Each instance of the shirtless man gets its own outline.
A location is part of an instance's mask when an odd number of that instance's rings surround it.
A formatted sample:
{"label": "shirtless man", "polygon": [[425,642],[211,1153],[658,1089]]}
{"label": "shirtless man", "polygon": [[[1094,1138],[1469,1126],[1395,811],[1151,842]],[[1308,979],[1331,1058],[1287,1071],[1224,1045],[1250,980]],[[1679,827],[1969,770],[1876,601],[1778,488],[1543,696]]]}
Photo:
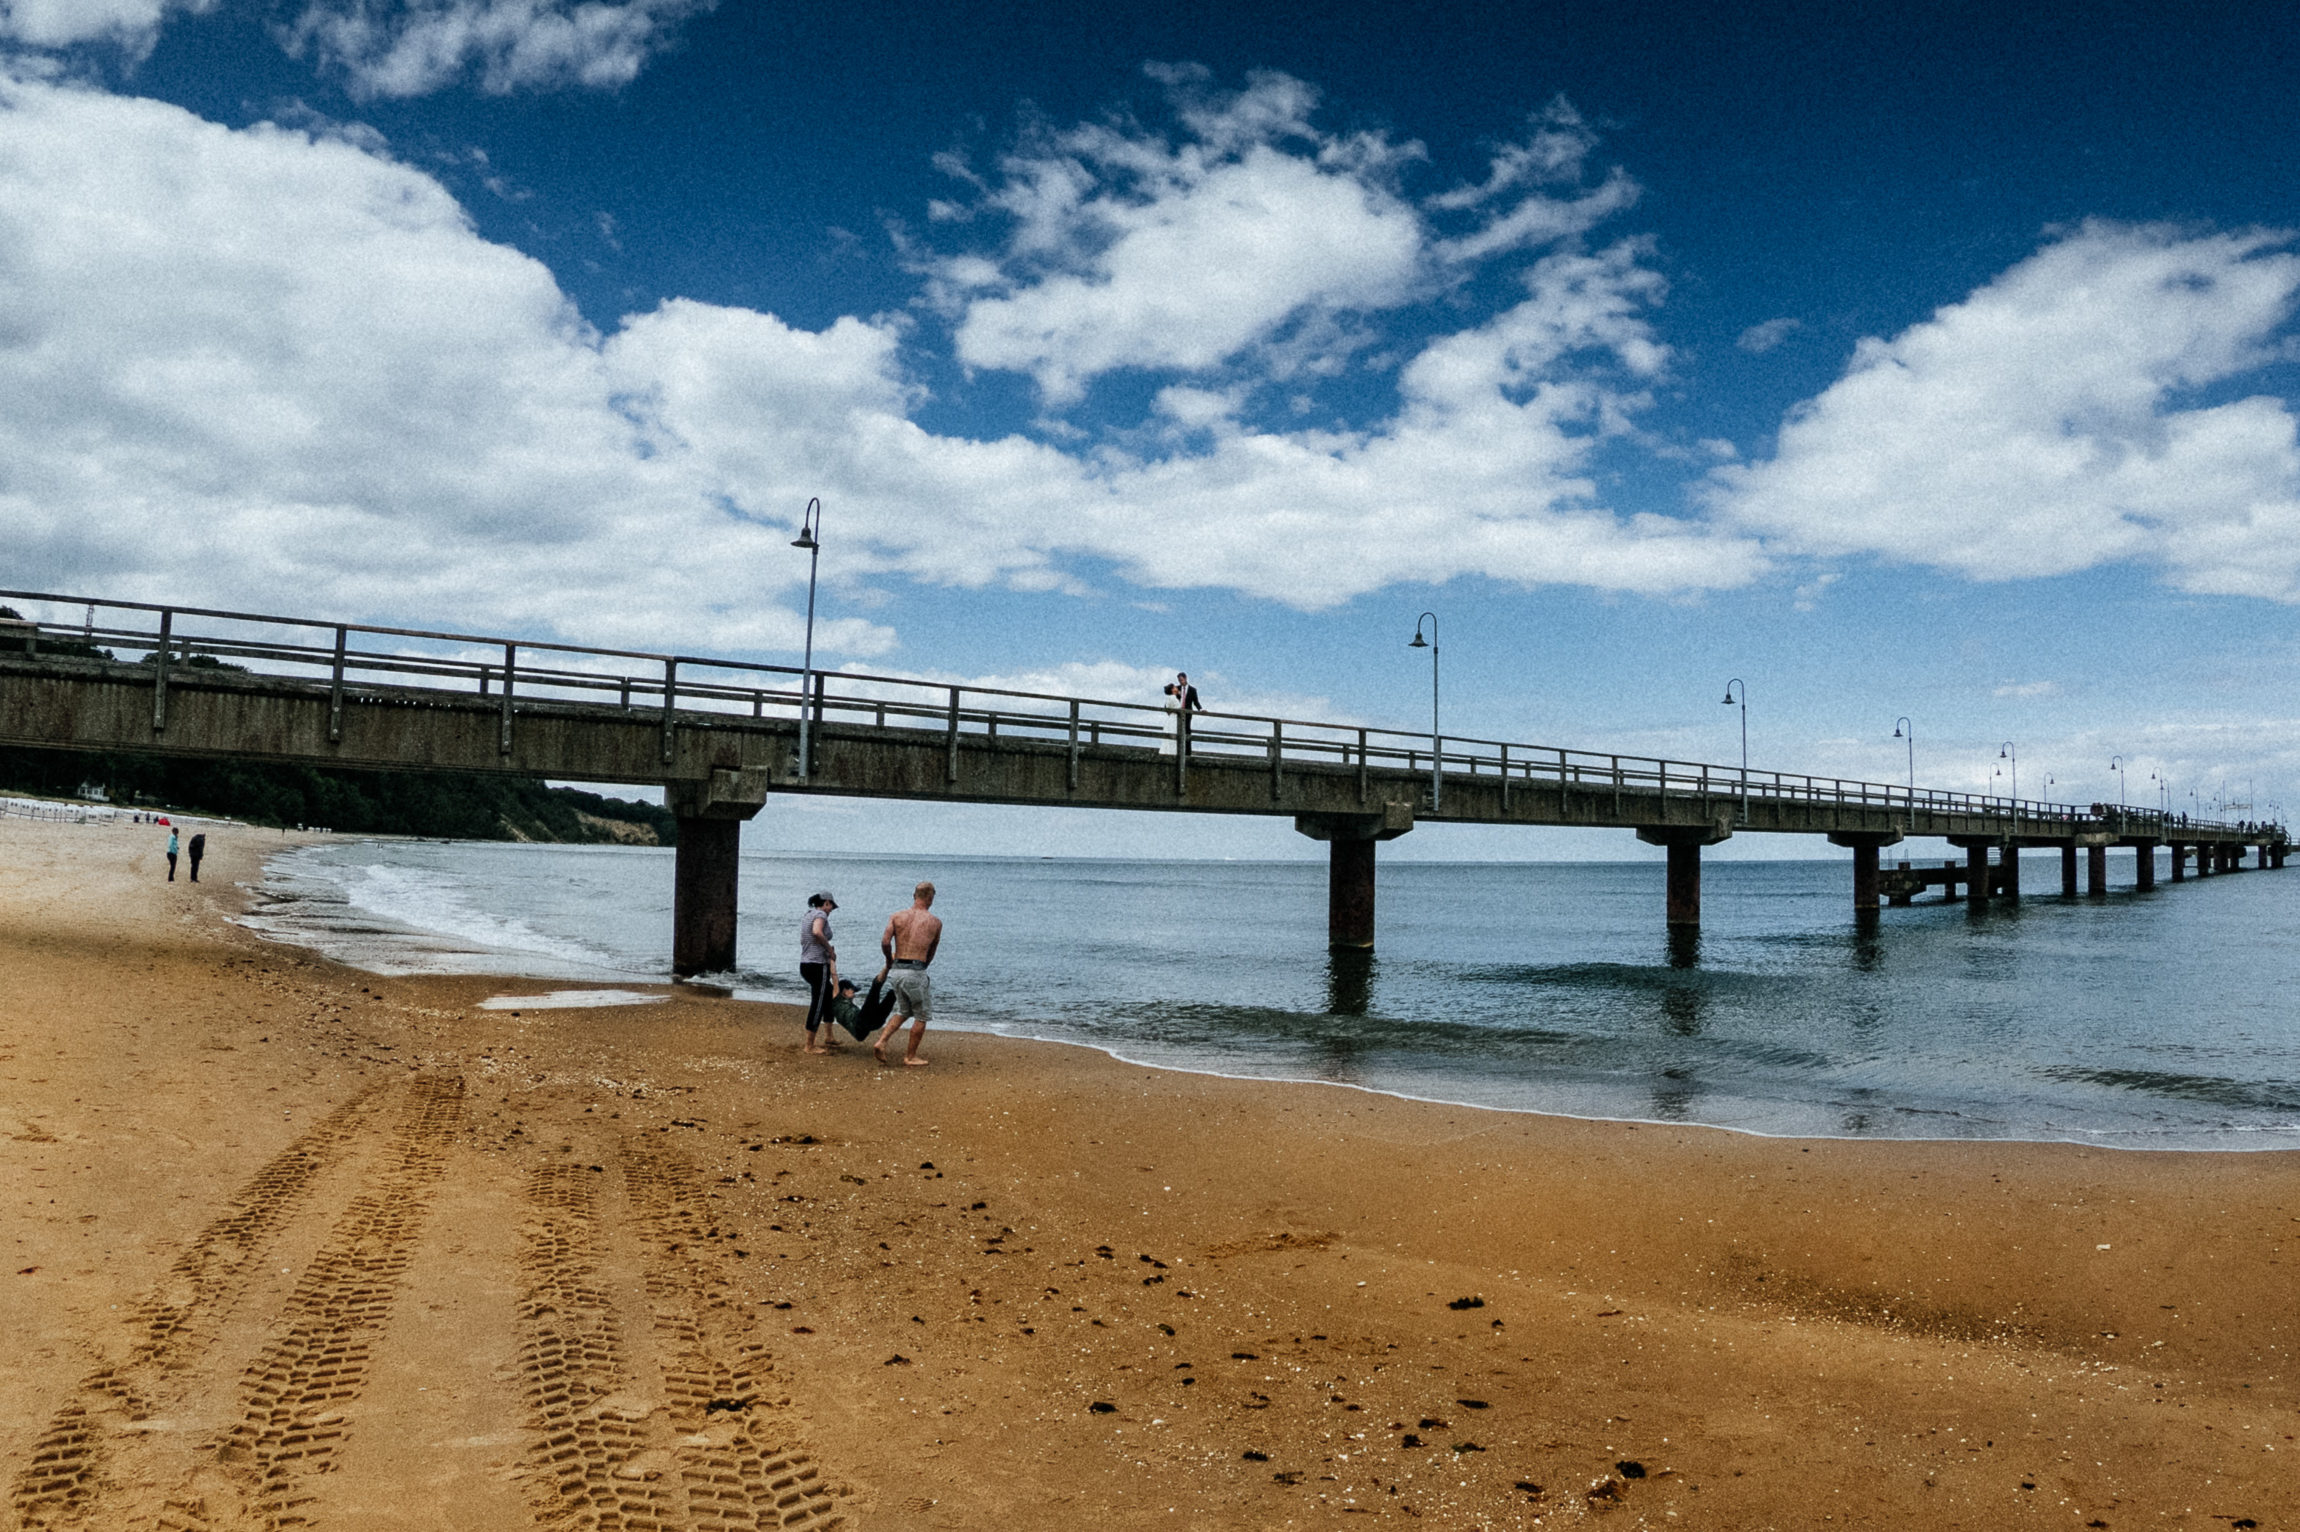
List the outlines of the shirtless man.
{"label": "shirtless man", "polygon": [[912,907],[892,914],[882,935],[881,949],[888,961],[887,974],[894,999],[888,1022],[872,1049],[880,1063],[888,1062],[885,1050],[905,1018],[912,1022],[904,1065],[922,1066],[928,1063],[918,1052],[930,1012],[930,991],[927,969],[937,951],[942,931],[942,921],[930,912],[936,891],[931,881],[917,884]]}

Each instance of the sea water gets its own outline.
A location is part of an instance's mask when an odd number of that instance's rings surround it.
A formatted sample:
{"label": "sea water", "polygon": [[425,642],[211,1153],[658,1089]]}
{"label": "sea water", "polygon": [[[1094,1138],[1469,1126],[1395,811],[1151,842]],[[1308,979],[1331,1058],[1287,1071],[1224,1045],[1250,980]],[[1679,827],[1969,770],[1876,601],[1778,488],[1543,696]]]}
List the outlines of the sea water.
{"label": "sea water", "polygon": [[[866,982],[877,968],[880,928],[922,876],[938,884],[947,937],[933,968],[936,1026],[1087,1044],[1144,1064],[1241,1076],[1308,1080],[1489,1107],[1817,1136],[2071,1140],[2134,1148],[2300,1149],[2300,873],[2251,872],[2073,901],[2048,892],[1974,911],[1934,897],[1857,926],[1847,862],[1714,861],[1704,869],[1704,926],[1693,941],[1666,933],[1658,863],[1383,863],[1378,955],[1329,955],[1322,863],[751,855],[741,861],[738,993],[803,1000],[795,953],[807,894],[831,890],[844,971]],[[272,858],[252,926],[378,973],[476,973],[625,982],[669,977],[672,853],[653,849],[363,841],[315,845]],[[2033,861],[2027,886],[2057,886],[2057,862]],[[761,1030],[761,1048],[795,1045],[792,1035]]]}

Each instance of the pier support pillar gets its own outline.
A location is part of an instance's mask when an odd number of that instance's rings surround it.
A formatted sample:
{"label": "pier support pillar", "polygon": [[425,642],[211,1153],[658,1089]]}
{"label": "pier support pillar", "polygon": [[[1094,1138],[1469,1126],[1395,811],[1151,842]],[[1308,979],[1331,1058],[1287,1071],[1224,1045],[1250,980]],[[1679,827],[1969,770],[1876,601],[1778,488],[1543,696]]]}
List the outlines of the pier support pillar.
{"label": "pier support pillar", "polygon": [[1336,952],[1368,952],[1374,948],[1376,924],[1376,844],[1409,832],[1413,826],[1413,805],[1409,802],[1385,803],[1380,813],[1296,815],[1296,832],[1329,843],[1329,950]]}
{"label": "pier support pillar", "polygon": [[2104,897],[2107,890],[2107,848],[2104,843],[2086,846],[2086,894],[2091,897]]}
{"label": "pier support pillar", "polygon": [[736,962],[740,826],[764,807],[768,772],[763,768],[738,769],[718,768],[706,780],[675,782],[667,785],[665,798],[679,825],[674,870],[673,973],[679,977],[731,970]]}
{"label": "pier support pillar", "polygon": [[2286,847],[2282,845],[2277,845],[2270,848],[2270,864],[2273,869],[2283,869],[2287,852]]}
{"label": "pier support pillar", "polygon": [[2061,893],[2064,898],[2075,898],[2078,893],[2078,851],[2075,843],[2071,841],[2060,846],[2061,870]]}
{"label": "pier support pillar", "polygon": [[2017,901],[2021,897],[2020,863],[2018,843],[2007,843],[1999,851],[1999,862],[1998,889],[2004,897]]}
{"label": "pier support pillar", "polygon": [[1702,846],[1720,843],[1732,834],[1729,822],[1703,826],[1642,826],[1635,831],[1640,841],[1667,848],[1666,903],[1666,924],[1673,929],[1696,929],[1700,922],[1700,854]]}
{"label": "pier support pillar", "polygon": [[2169,842],[2170,858],[2170,879],[2174,884],[2185,880],[2185,870],[2186,848],[2180,842]]}
{"label": "pier support pillar", "polygon": [[740,820],[680,817],[675,855],[674,890],[673,974],[681,976],[730,970],[735,966]]}
{"label": "pier support pillar", "polygon": [[1877,911],[1880,907],[1880,852],[1884,847],[1899,843],[1903,837],[1899,832],[1832,832],[1828,837],[1831,844],[1852,849],[1853,855],[1853,905],[1857,914]]}
{"label": "pier support pillar", "polygon": [[1376,906],[1376,842],[1371,839],[1338,838],[1329,842],[1329,950],[1371,950],[1374,945]]}
{"label": "pier support pillar", "polygon": [[1856,911],[1876,911],[1881,903],[1879,889],[1879,848],[1872,844],[1853,847],[1853,903]]}
{"label": "pier support pillar", "polygon": [[2210,843],[2198,843],[2195,848],[2195,870],[2199,878],[2210,876],[2214,871],[2213,860],[2217,849]]}
{"label": "pier support pillar", "polygon": [[2269,848],[2263,844],[2257,848],[2256,870],[2266,870],[2269,866]]}
{"label": "pier support pillar", "polygon": [[1698,842],[1678,842],[1667,845],[1666,890],[1666,923],[1673,927],[1698,927],[1700,923],[1700,846]]}
{"label": "pier support pillar", "polygon": [[1989,900],[1991,879],[1988,846],[1986,842],[1977,842],[1967,846],[1968,880],[1967,902],[1974,907],[1984,907]]}
{"label": "pier support pillar", "polygon": [[2154,841],[2142,840],[2135,843],[2136,869],[2136,888],[2141,891],[2153,890],[2156,884],[2156,845]]}

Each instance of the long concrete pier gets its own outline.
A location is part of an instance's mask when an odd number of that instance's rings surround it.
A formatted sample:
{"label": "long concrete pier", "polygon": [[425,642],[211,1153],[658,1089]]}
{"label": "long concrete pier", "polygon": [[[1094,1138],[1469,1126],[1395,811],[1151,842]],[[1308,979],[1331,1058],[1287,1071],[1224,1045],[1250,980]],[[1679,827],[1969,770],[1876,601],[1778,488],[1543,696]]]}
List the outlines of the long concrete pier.
{"label": "long concrete pier", "polygon": [[1665,921],[1682,929],[1699,924],[1701,851],[1739,833],[1813,834],[1852,851],[1855,912],[1906,901],[1880,854],[1909,837],[1940,837],[1967,851],[1966,898],[2019,897],[2017,847],[2060,847],[2066,893],[2081,849],[2100,893],[2109,845],[2139,848],[2150,887],[2157,846],[2170,847],[2174,880],[2192,856],[2198,872],[2233,869],[2251,849],[2262,866],[2282,866],[2288,841],[2281,825],[2203,823],[2098,804],[2082,808],[1779,772],[1255,715],[1168,713],[1152,706],[851,673],[807,672],[721,660],[0,590],[32,618],[0,625],[0,743],[86,751],[134,751],[394,770],[497,772],[562,780],[661,785],[679,823],[673,968],[687,974],[733,966],[739,827],[778,793],[1280,816],[1329,846],[1329,939],[1336,949],[1371,949],[1376,936],[1376,847],[1427,822],[1620,828],[1667,850]]}

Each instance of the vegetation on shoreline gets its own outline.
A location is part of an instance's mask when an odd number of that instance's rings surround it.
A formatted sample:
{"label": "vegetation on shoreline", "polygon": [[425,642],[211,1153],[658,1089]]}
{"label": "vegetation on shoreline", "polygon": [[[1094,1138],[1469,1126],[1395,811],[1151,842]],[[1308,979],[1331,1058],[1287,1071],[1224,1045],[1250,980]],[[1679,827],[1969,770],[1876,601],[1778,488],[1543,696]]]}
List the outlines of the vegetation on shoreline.
{"label": "vegetation on shoreline", "polygon": [[203,811],[269,826],[322,826],[336,831],[488,840],[671,845],[676,842],[676,818],[660,805],[629,802],[527,778],[444,772],[374,772],[323,767],[129,754],[98,754],[32,749],[0,749],[0,786],[53,795],[75,795],[83,784],[100,786],[115,805],[143,804]]}

